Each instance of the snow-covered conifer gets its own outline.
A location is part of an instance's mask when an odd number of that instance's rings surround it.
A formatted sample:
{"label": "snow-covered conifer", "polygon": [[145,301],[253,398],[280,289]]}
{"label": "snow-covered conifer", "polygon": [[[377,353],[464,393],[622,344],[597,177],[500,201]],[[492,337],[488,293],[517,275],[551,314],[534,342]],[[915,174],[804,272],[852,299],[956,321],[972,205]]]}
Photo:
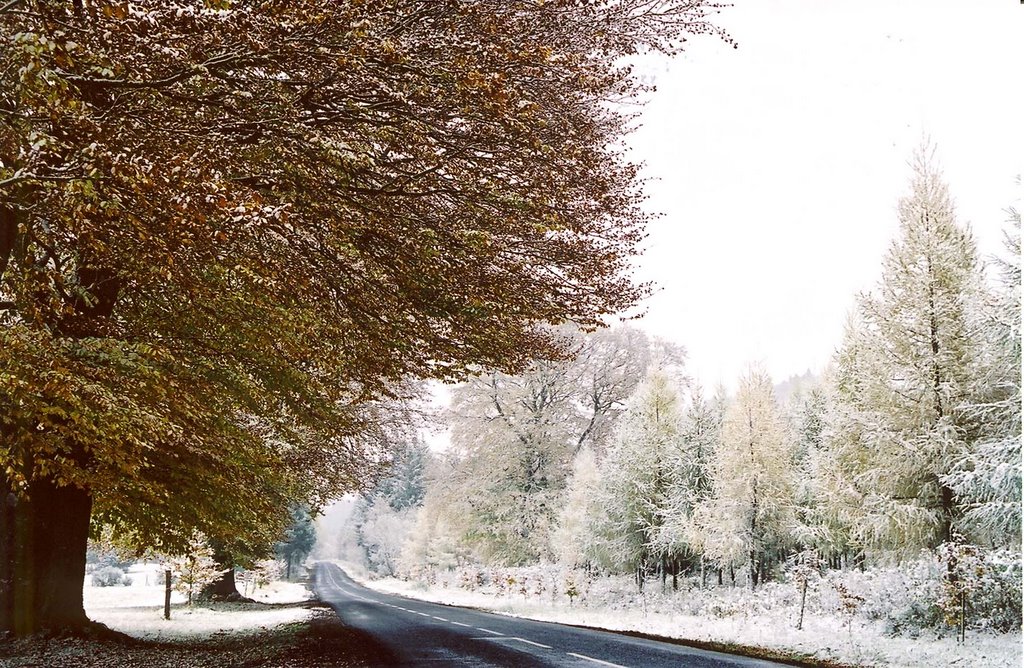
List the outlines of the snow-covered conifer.
{"label": "snow-covered conifer", "polygon": [[625,415],[617,427],[613,443],[601,466],[601,534],[609,566],[624,570],[636,569],[639,584],[642,589],[644,573],[653,558],[668,556],[664,549],[658,550],[657,542],[670,485],[669,464],[673,452],[679,449],[682,429],[680,401],[666,374],[656,371],[649,374],[631,399]]}
{"label": "snow-covered conifer", "polygon": [[793,480],[794,446],[788,435],[775,399],[771,380],[764,370],[752,368],[740,380],[736,397],[725,412],[720,443],[713,461],[713,496],[697,518],[702,524],[711,557],[722,565],[734,565],[745,561],[749,568],[751,587],[756,586],[773,564],[781,560],[793,522],[794,497]]}
{"label": "snow-covered conifer", "polygon": [[1019,551],[1021,544],[1021,493],[1022,471],[1021,428],[1021,308],[1020,212],[1010,208],[1010,226],[1005,235],[1006,257],[995,259],[1001,275],[1000,285],[985,312],[984,323],[989,352],[985,396],[979,401],[965,405],[963,409],[977,418],[979,426],[979,438],[973,449],[962,458],[944,480],[955,492],[964,509],[962,528],[964,532],[990,544],[1003,545]]}
{"label": "snow-covered conifer", "polygon": [[560,563],[573,568],[585,565],[593,557],[594,531],[594,524],[599,514],[598,501],[599,479],[599,470],[593,450],[585,444],[577,454],[574,460],[572,473],[568,480],[561,508],[558,513],[556,529],[552,532],[552,552]]}
{"label": "snow-covered conifer", "polygon": [[922,544],[933,546],[949,539],[958,510],[953,490],[944,478],[969,451],[971,438],[977,433],[977,418],[961,408],[974,401],[982,390],[981,345],[976,332],[976,310],[982,293],[981,276],[974,242],[969,232],[957,225],[952,201],[928,145],[915,152],[910,193],[899,202],[900,233],[884,259],[882,279],[876,292],[859,299],[857,325],[838,354],[836,419],[829,431],[844,488],[838,490],[855,543],[883,548],[908,549]]}
{"label": "snow-covered conifer", "polygon": [[712,458],[719,442],[724,408],[724,398],[721,394],[709,400],[698,385],[691,390],[689,401],[682,416],[680,436],[677,447],[667,448],[668,490],[664,504],[659,511],[661,515],[660,529],[655,541],[661,550],[693,561],[702,554],[703,549],[693,530],[693,517],[696,509],[708,501],[712,491]]}

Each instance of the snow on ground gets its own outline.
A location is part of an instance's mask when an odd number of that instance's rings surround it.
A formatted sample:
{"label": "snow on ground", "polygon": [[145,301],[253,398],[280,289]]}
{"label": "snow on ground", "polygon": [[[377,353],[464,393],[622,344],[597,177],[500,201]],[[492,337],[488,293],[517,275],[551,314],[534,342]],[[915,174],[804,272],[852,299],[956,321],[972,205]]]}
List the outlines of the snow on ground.
{"label": "snow on ground", "polygon": [[[794,652],[818,659],[865,666],[978,668],[1017,667],[1022,665],[1021,635],[969,633],[966,644],[959,646],[952,637],[938,638],[922,636],[916,639],[886,636],[881,623],[853,620],[852,628],[838,616],[807,615],[802,630],[796,630],[796,619],[787,611],[730,614],[720,618],[665,611],[657,596],[645,597],[631,607],[605,601],[597,605],[569,604],[564,596],[553,600],[550,594],[524,596],[519,593],[498,595],[462,589],[456,583],[442,580],[432,585],[419,581],[405,581],[393,578],[368,579],[365,569],[338,562],[353,578],[377,590],[440,603],[478,608],[512,616],[616,630],[633,631],[673,638],[754,646]],[[661,586],[653,581],[648,589],[658,590]]]}
{"label": "snow on ground", "polygon": [[171,620],[163,619],[164,586],[156,568],[133,568],[128,572],[133,581],[130,586],[93,587],[87,576],[84,591],[84,601],[86,612],[90,619],[100,622],[111,628],[142,639],[159,640],[206,637],[215,634],[254,634],[275,626],[308,620],[312,614],[312,609],[294,604],[307,600],[310,594],[302,584],[287,582],[275,582],[248,595],[259,603],[196,603],[188,607],[184,595],[172,591]]}

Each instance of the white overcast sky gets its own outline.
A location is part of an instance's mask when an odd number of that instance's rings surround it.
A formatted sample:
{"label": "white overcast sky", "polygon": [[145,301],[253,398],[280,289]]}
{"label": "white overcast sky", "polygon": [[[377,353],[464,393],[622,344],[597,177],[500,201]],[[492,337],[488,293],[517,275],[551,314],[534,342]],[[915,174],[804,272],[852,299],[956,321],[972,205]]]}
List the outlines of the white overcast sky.
{"label": "white overcast sky", "polygon": [[721,382],[731,388],[749,362],[763,363],[777,383],[794,374],[822,370],[840,341],[843,324],[857,292],[870,289],[879,279],[882,256],[897,232],[896,204],[908,185],[907,159],[926,134],[935,145],[962,222],[972,225],[983,255],[999,251],[1006,206],[1021,204],[1014,177],[1022,172],[1024,111],[1021,90],[1024,7],[1015,0],[945,2],[935,1],[736,0],[717,19],[740,44],[737,50],[709,38],[694,38],[686,54],[669,61],[645,61],[639,71],[658,86],[641,115],[642,126],[629,140],[634,160],[646,162],[648,208],[665,214],[650,226],[645,255],[639,262],[638,278],[656,281],[661,290],[647,302],[643,329],[686,346],[690,373],[709,388]]}

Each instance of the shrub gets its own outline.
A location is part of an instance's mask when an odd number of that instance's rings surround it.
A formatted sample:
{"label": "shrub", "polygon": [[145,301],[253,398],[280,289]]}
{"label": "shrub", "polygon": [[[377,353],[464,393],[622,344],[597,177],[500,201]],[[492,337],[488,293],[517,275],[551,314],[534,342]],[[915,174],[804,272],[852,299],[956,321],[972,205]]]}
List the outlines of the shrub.
{"label": "shrub", "polygon": [[115,566],[104,566],[95,570],[91,576],[92,585],[97,587],[120,586],[128,586],[133,582],[131,578],[126,576],[123,570]]}

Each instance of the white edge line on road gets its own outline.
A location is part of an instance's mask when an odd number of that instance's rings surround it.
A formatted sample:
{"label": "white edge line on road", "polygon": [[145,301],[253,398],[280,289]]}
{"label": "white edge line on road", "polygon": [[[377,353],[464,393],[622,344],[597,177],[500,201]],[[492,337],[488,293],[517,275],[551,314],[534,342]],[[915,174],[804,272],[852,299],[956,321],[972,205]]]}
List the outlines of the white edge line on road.
{"label": "white edge line on road", "polygon": [[414,611],[415,614],[426,617],[430,617],[430,615],[426,613]]}
{"label": "white edge line on road", "polygon": [[568,655],[593,662],[601,665],[608,666],[615,668],[627,668],[620,664],[616,664],[611,662],[605,661],[588,656],[576,653],[571,652],[567,652]]}
{"label": "white edge line on road", "polygon": [[446,622],[450,621],[442,617],[436,616],[432,616],[433,619],[445,622]]}
{"label": "white edge line on road", "polygon": [[503,636],[506,634],[500,633],[495,631],[480,627],[474,627],[478,630],[497,636]]}
{"label": "white edge line on road", "polygon": [[467,627],[467,628],[471,627],[471,625],[462,623],[460,622],[452,621],[449,623],[463,627]]}

